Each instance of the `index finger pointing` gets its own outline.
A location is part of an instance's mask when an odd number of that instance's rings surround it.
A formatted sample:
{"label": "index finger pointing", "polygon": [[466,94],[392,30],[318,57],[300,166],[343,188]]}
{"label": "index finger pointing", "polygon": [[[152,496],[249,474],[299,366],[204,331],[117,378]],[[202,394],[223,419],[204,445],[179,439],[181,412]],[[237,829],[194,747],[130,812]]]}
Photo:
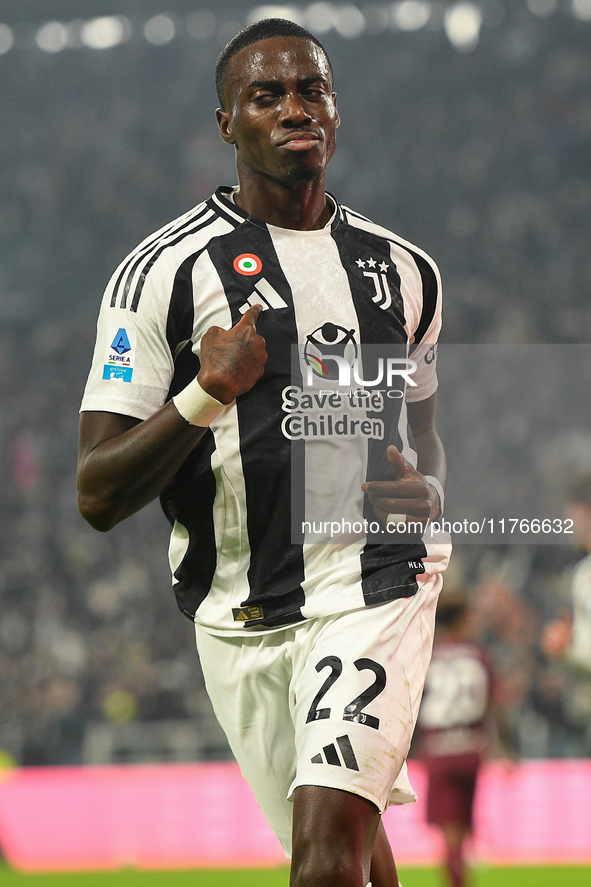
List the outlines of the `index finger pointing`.
{"label": "index finger pointing", "polygon": [[243,324],[249,324],[254,327],[256,327],[256,324],[263,310],[263,305],[257,304],[252,306],[244,313],[242,317],[238,323]]}

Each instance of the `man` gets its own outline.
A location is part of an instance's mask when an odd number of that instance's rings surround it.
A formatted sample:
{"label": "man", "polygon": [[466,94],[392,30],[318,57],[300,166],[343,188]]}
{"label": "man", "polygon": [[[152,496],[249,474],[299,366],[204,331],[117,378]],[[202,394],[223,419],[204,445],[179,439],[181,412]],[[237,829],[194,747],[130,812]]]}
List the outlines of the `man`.
{"label": "man", "polygon": [[432,658],[425,685],[425,691],[419,715],[420,751],[428,773],[427,821],[441,829],[446,848],[445,867],[451,887],[464,887],[466,882],[465,841],[473,826],[473,808],[478,772],[492,745],[493,682],[491,666],[484,648],[473,641],[472,614],[466,590],[454,587],[450,592],[444,591],[439,603],[437,614],[437,628]]}
{"label": "man", "polygon": [[555,689],[554,716],[551,721],[551,741],[562,746],[567,745],[570,755],[588,756],[591,752],[591,472],[587,470],[574,475],[566,492],[564,529],[573,534],[572,541],[585,551],[585,555],[575,566],[570,577],[570,607],[562,607],[562,612],[543,627],[540,640],[541,650],[550,661],[546,681],[552,678]]}
{"label": "man", "polygon": [[551,658],[564,657],[574,672],[586,678],[591,677],[591,472],[587,471],[574,476],[567,491],[565,506],[565,528],[573,534],[573,541],[582,547],[587,553],[578,563],[573,572],[571,587],[572,603],[572,611],[562,615],[544,626],[541,642],[542,650]]}
{"label": "man", "polygon": [[[441,514],[446,458],[435,429],[434,347],[441,319],[438,270],[422,252],[342,206],[325,193],[326,168],[334,150],[339,120],[330,64],[324,49],[310,33],[283,19],[270,19],[246,28],[222,51],[216,69],[220,137],[235,148],[239,187],[218,189],[213,197],[142,243],[116,271],[103,301],[94,361],[82,406],[79,469],[79,503],[82,514],[98,530],[107,530],[159,495],[173,528],[169,554],[179,608],[196,623],[197,643],[208,692],[234,753],[264,813],[292,860],[291,885],[396,886],[396,871],[379,816],[389,803],[413,798],[402,773],[430,654],[434,608],[448,551],[427,552],[417,534],[391,545],[395,529],[408,518],[424,522]],[[322,360],[322,348],[335,359],[368,343],[381,346],[425,344],[406,405],[414,439],[408,435],[404,402],[388,400],[388,411],[397,420],[389,441],[379,439],[381,402],[360,411],[353,392],[340,392]],[[362,532],[334,543],[309,541],[303,526],[311,508],[325,505],[320,486],[337,512],[377,524],[376,542]],[[343,425],[345,413],[303,415],[301,395],[310,366],[321,380],[318,401],[358,409],[356,425]],[[323,440],[299,439],[287,426],[295,414],[310,436],[322,429]],[[292,375],[291,347],[303,347],[302,362]],[[292,541],[292,510],[298,519]]]}

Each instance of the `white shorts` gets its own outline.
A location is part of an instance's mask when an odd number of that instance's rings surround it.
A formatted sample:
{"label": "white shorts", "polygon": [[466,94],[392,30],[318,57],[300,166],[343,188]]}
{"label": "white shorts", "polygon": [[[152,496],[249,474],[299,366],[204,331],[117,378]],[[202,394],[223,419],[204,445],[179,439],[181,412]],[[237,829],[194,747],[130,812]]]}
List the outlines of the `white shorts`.
{"label": "white shorts", "polygon": [[417,799],[406,777],[405,761],[415,725],[432,647],[436,602],[442,583],[441,573],[426,575],[415,596],[307,622],[281,631],[244,637],[215,636],[196,626],[197,644],[208,694],[234,754],[262,810],[287,855],[291,856],[292,806],[290,799],[298,785],[316,785],[345,790],[369,799],[382,814],[390,803],[410,803]]}

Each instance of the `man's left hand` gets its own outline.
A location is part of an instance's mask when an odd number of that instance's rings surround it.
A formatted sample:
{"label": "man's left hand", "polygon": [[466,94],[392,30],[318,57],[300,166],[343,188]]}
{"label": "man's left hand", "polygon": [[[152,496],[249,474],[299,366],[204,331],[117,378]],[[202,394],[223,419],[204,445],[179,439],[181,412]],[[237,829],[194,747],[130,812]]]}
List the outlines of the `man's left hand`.
{"label": "man's left hand", "polygon": [[411,522],[416,525],[419,521],[422,528],[419,535],[423,533],[429,521],[437,519],[441,514],[439,496],[435,488],[426,481],[424,476],[409,463],[395,446],[389,446],[387,450],[387,458],[396,471],[396,479],[389,481],[371,481],[363,484],[362,489],[368,496],[377,518],[385,524],[388,520],[388,515],[396,515],[396,522]]}

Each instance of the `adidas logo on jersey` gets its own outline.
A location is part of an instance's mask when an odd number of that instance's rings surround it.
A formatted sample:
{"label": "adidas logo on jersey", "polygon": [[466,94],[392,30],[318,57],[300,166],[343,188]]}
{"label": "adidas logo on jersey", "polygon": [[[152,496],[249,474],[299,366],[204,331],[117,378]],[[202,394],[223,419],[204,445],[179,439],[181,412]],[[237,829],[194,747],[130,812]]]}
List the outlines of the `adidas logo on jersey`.
{"label": "adidas logo on jersey", "polygon": [[270,308],[277,309],[288,307],[287,303],[268,281],[262,277],[256,284],[253,292],[239,310],[242,315],[251,307],[255,305],[262,305],[263,311]]}
{"label": "adidas logo on jersey", "polygon": [[348,769],[359,771],[359,767],[350,741],[348,735],[337,737],[336,741],[340,753],[340,757],[335,744],[332,743],[323,747],[322,752],[317,754],[311,758],[311,763],[316,764],[321,764],[325,763],[334,766],[344,766]]}

